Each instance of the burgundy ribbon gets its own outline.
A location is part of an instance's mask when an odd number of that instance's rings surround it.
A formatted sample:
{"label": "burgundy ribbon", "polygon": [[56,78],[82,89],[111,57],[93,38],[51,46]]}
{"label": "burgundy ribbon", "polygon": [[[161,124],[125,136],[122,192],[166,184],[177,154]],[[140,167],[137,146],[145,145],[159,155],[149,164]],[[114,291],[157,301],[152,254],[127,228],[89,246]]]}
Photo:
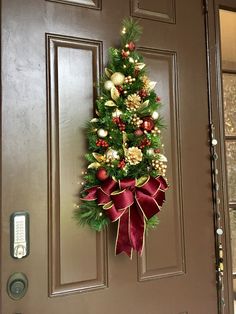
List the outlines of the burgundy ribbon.
{"label": "burgundy ribbon", "polygon": [[97,200],[98,204],[102,206],[109,218],[113,222],[118,221],[117,237],[116,244],[116,254],[124,252],[131,257],[133,249],[137,251],[141,256],[144,244],[144,236],[146,220],[148,220],[160,211],[162,205],[165,200],[165,191],[168,187],[167,183],[163,177],[161,176],[156,178],[152,177],[148,177],[144,183],[138,186],[136,179],[123,179],[118,181],[118,182],[111,178],[109,178],[103,182],[101,186],[95,186],[85,191],[88,193],[83,200],[90,201]]}

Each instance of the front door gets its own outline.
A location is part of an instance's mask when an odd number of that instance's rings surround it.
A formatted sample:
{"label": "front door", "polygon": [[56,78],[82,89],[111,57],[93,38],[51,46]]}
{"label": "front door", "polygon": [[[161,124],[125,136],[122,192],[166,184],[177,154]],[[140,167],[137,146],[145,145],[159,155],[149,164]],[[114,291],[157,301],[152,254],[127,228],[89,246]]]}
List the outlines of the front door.
{"label": "front door", "polygon": [[[146,1],[82,0],[2,0],[2,155],[1,302],[1,312],[5,314],[78,314],[121,314],[217,314],[215,275],[214,236],[208,134],[207,78],[205,54],[204,20],[201,1],[150,0]],[[122,18],[130,15],[139,20],[144,32],[138,47],[149,68],[151,80],[157,81],[156,89],[164,105],[162,111],[167,127],[163,137],[169,165],[167,176],[170,184],[166,203],[159,217],[161,222],[157,229],[149,232],[143,256],[130,260],[124,255],[114,256],[115,229],[112,225],[107,232],[97,233],[76,225],[73,214],[82,177],[81,172],[85,170],[84,155],[86,151],[83,129],[87,120],[92,117],[94,101],[96,97],[96,84],[108,59],[107,48],[118,45]],[[13,259],[10,254],[10,239],[9,216],[16,211],[25,211],[29,212],[30,230],[29,234],[30,250],[29,255],[22,259]],[[24,273],[28,279],[28,290],[22,299],[14,300],[8,296],[6,287],[8,279],[15,272]]]}

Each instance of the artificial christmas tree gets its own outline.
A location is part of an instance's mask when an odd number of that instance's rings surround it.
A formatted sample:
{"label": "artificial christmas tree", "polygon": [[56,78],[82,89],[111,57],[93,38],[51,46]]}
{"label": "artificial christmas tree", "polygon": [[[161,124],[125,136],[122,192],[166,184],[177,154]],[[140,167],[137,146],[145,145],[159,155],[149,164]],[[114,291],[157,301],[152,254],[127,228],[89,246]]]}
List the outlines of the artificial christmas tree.
{"label": "artificial christmas tree", "polygon": [[163,148],[160,135],[163,124],[158,112],[160,105],[160,99],[154,91],[155,83],[148,78],[142,56],[136,50],[136,43],[141,33],[141,27],[132,19],[124,19],[121,35],[121,45],[120,49],[110,48],[109,52],[110,60],[100,84],[100,95],[96,103],[96,117],[89,122],[87,128],[89,152],[86,156],[88,163],[88,168],[84,175],[84,183],[81,195],[80,207],[75,216],[81,224],[87,224],[93,229],[100,231],[111,222],[118,222],[117,233],[116,254],[123,252],[131,256],[133,248],[141,255],[143,247],[145,231],[157,225],[158,221],[157,215],[165,199],[165,192],[167,185],[165,178],[167,165],[167,159],[163,154]]}

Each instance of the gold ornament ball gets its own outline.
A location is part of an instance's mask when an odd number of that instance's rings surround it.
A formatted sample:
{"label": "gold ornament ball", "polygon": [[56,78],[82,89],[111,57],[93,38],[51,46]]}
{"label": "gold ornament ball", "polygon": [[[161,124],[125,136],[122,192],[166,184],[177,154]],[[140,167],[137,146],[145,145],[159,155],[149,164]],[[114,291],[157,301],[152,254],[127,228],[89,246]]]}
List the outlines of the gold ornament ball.
{"label": "gold ornament ball", "polygon": [[97,132],[97,133],[100,138],[104,138],[108,135],[108,131],[103,129],[99,129]]}
{"label": "gold ornament ball", "polygon": [[111,79],[111,80],[114,85],[122,85],[124,82],[125,77],[124,74],[123,74],[119,72],[116,72],[112,74]]}
{"label": "gold ornament ball", "polygon": [[104,88],[109,91],[109,89],[110,91],[113,86],[114,88],[114,83],[110,80],[106,81],[104,84]]}
{"label": "gold ornament ball", "polygon": [[152,114],[152,118],[155,120],[157,120],[159,116],[159,113],[156,111],[155,110]]}

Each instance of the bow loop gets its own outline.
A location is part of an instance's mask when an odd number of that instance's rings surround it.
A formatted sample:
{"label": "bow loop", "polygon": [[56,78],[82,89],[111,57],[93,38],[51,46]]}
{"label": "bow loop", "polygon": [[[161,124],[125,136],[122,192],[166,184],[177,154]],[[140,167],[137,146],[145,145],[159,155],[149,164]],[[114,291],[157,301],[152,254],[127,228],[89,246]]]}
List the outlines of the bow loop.
{"label": "bow loop", "polygon": [[147,179],[142,185],[138,186],[138,189],[142,191],[145,194],[152,196],[154,196],[157,192],[161,185],[161,182],[155,178],[153,177],[148,177]]}
{"label": "bow loop", "polygon": [[126,178],[124,179],[123,179],[119,181],[120,189],[124,189],[128,188],[132,190],[136,187],[135,186],[136,180],[131,178]]}
{"label": "bow loop", "polygon": [[132,192],[128,189],[120,191],[115,191],[111,193],[111,198],[114,204],[117,209],[117,210],[121,210],[131,206],[134,202],[134,196]]}

